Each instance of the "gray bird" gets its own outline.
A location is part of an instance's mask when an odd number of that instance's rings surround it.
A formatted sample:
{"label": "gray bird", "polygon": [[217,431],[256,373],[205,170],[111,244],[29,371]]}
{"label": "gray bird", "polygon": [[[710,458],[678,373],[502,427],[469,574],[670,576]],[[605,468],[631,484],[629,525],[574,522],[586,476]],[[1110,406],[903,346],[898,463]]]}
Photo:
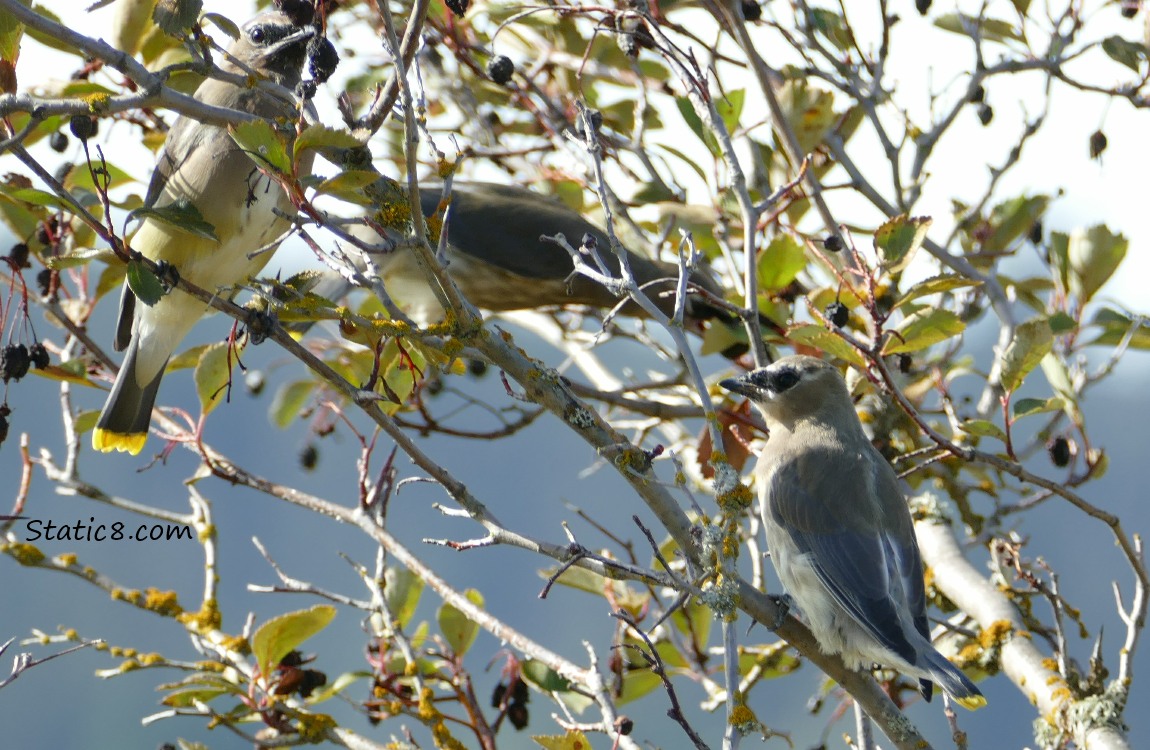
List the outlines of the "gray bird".
{"label": "gray bird", "polygon": [[[147,217],[130,241],[131,248],[151,260],[170,264],[183,279],[209,291],[240,284],[262,269],[272,254],[271,244],[285,232],[289,223],[275,212],[293,214],[293,206],[281,186],[260,170],[260,162],[241,149],[225,129],[181,116],[170,130],[150,182],[145,205],[160,208],[182,201],[190,202],[213,228],[217,240],[201,236]],[[153,407],[166,364],[176,347],[207,309],[207,304],[176,289],[152,305],[137,305],[135,296],[125,283],[113,348],[128,351],[93,434],[93,446],[100,451],[118,450],[138,454],[145,442]],[[228,51],[230,56],[271,81],[292,89],[299,83],[309,41],[316,33],[313,27],[300,28],[280,11],[262,13],[246,23]],[[295,118],[294,105],[259,89],[208,78],[198,88],[193,97],[205,103],[256,114],[266,118]],[[219,65],[230,73],[249,74],[226,58]],[[299,166],[309,171],[311,157],[305,154]],[[263,247],[264,252],[248,257]]]}
{"label": "gray bird", "polygon": [[842,375],[830,364],[809,356],[790,356],[741,377],[721,381],[722,388],[747,397],[763,412],[770,434],[755,471],[769,552],[779,577],[824,652],[841,654],[846,666],[859,671],[880,664],[919,679],[922,695],[929,701],[934,682],[965,708],[977,709],[987,702],[972,682],[931,645],[926,615],[923,566],[908,507],[893,469],[865,436]]}
{"label": "gray bird", "polygon": [[[447,271],[461,291],[474,305],[494,312],[568,305],[584,305],[608,310],[622,301],[604,286],[581,274],[572,277],[573,265],[569,254],[560,246],[541,240],[540,236],[560,233],[577,249],[586,234],[594,237],[599,255],[617,278],[620,267],[605,233],[559,201],[521,187],[482,183],[459,183],[453,186],[447,226],[448,236]],[[415,318],[430,322],[442,318],[443,311],[410,252],[401,250],[380,257],[379,265],[390,295]],[[674,290],[679,273],[676,264],[653,260],[628,252],[635,280],[662,311],[670,316],[674,307]],[[734,318],[696,293],[687,297],[684,322],[689,329],[701,332],[703,321],[718,319],[730,324]],[[420,186],[421,207],[426,216],[434,216],[443,194],[442,185]],[[707,273],[697,270],[690,277],[691,284],[721,299],[724,292]],[[380,238],[369,227],[359,226],[354,232],[368,242],[377,243]],[[641,308],[629,302],[621,307],[621,315],[642,316]],[[340,295],[334,286],[318,293],[322,296]],[[585,259],[594,268],[593,259]]]}

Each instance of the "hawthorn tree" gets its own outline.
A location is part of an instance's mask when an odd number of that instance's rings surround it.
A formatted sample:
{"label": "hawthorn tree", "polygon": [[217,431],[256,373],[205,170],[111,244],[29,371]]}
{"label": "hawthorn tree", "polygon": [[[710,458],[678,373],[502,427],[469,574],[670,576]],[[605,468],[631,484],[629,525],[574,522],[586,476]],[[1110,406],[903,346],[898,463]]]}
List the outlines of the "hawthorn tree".
{"label": "hawthorn tree", "polygon": [[[1030,724],[1040,747],[1128,747],[1123,720],[1146,612],[1147,577],[1140,537],[1090,493],[1109,460],[1089,421],[1088,392],[1109,381],[1127,350],[1150,347],[1144,318],[1098,294],[1124,263],[1129,240],[1101,221],[1056,230],[1064,185],[1026,185],[1027,148],[1050,131],[1054,97],[1088,94],[1117,111],[1148,108],[1148,54],[1139,2],[982,3],[960,11],[906,3],[550,3],[325,1],[316,13],[331,48],[311,54],[311,80],[340,66],[329,83],[296,91],[320,106],[286,125],[204,108],[189,97],[249,8],[207,12],[197,0],[102,0],[83,12],[116,14],[108,40],[86,34],[78,12],[0,0],[1,214],[14,239],[2,270],[5,397],[0,425],[13,502],[2,522],[9,586],[92,586],[186,634],[191,652],[140,654],[128,636],[71,628],[31,639],[6,617],[4,636],[61,656],[76,642],[110,651],[115,673],[161,669],[166,717],[193,715],[265,747],[325,741],[350,747],[500,747],[526,725],[543,747],[678,745],[735,747],[746,735],[785,736],[800,723],[762,697],[818,668],[829,677],[813,710],[827,730],[846,708],[856,706],[855,747],[875,746],[864,714],[895,748],[940,747]],[[850,673],[773,599],[749,473],[756,451],[771,449],[752,410],[715,386],[720,378],[797,350],[841,362],[875,442],[904,477],[924,556],[939,645],[993,695],[981,715],[947,714],[951,735],[925,737],[903,712],[918,701],[913,682],[890,672]],[[156,265],[131,254],[130,224],[148,167],[118,155],[160,145],[176,114],[229,128],[295,199],[294,230],[315,271],[250,281],[239,299],[176,282],[237,321],[225,341],[189,347],[169,369],[192,369],[199,410],[162,409],[154,416],[148,496],[99,486],[100,462],[141,463],[88,450],[99,394],[117,367],[97,322],[126,276],[140,297],[162,293]],[[445,183],[441,211],[468,179],[526,186],[593,218],[612,246],[579,250],[580,237],[550,238],[571,251],[572,267],[648,313],[640,319],[551,299],[530,314],[483,314],[454,285],[442,261],[443,215],[420,212],[419,185]],[[194,528],[204,567],[202,592],[176,595],[162,561],[123,580],[29,539],[27,521],[47,515],[53,492],[83,497],[95,514],[107,509]],[[363,586],[358,591],[317,584],[290,558],[267,553],[263,574],[223,569],[219,503],[239,486],[306,510],[308,545],[333,521],[352,526],[376,551],[350,561]],[[274,424],[309,435],[299,462],[354,481],[355,493],[310,491],[286,462],[270,477],[213,445],[212,423],[226,411],[244,411],[253,435],[265,430],[254,406],[228,396],[263,382],[252,362],[271,349],[282,374],[269,407]],[[1018,530],[1057,503],[1111,536],[1104,575],[1077,588],[1114,586],[1121,632],[1106,634],[1042,559],[1044,539]],[[623,247],[679,265],[678,302],[686,302],[688,268],[713,275],[724,293],[702,337],[688,336],[681,305],[668,317],[626,272],[615,278],[593,256]],[[484,606],[504,593],[494,569],[481,589],[456,585],[436,546],[475,566],[507,548],[544,566],[541,597],[567,587],[581,604],[526,612]],[[570,526],[540,530],[504,504],[512,494],[555,506],[589,464],[614,473],[622,515],[569,509]],[[445,313],[442,320],[409,320],[399,281],[379,269],[388,254],[411,254]],[[506,444],[499,497],[475,494],[454,470],[469,444]],[[346,664],[300,653],[335,617],[360,618],[365,661]],[[609,635],[587,638],[577,656],[525,629],[533,617],[567,622],[609,614]],[[220,581],[271,574],[279,617],[244,620],[252,605],[219,597]],[[413,530],[393,522],[399,490],[418,481],[435,487],[439,525]],[[555,440],[551,485],[523,487],[522,441]],[[69,59],[71,76],[17,64],[41,44]],[[1067,151],[1099,159],[1108,143],[1102,126]],[[26,398],[29,371],[58,390],[51,406]],[[996,714],[994,697],[1017,690],[1034,710]],[[908,66],[941,49],[937,76],[919,83]],[[36,422],[44,411],[63,421],[63,439],[43,438]],[[188,499],[182,513],[155,499],[156,483]],[[323,703],[338,695],[360,715],[336,719]],[[178,448],[195,458],[191,475],[167,459]],[[302,151],[319,152],[314,175],[296,169]],[[482,631],[503,642],[500,650],[474,647]],[[972,145],[978,128],[995,128],[993,143]],[[950,149],[967,168],[934,165]],[[44,658],[18,660],[9,682]],[[226,317],[201,323],[223,339]],[[285,592],[313,599],[301,609]]]}

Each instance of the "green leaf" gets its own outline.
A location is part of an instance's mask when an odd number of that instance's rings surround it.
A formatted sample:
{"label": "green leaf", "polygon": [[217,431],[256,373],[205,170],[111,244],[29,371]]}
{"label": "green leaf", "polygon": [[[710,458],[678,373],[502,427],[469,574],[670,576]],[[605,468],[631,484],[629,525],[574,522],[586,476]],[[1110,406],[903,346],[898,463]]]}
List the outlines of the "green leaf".
{"label": "green leaf", "polygon": [[1016,240],[1027,235],[1036,222],[1043,216],[1049,204],[1049,197],[1044,195],[1027,197],[1022,196],[1007,200],[993,207],[988,221],[992,228],[989,234],[981,240],[981,251],[993,253],[1005,252]]}
{"label": "green leaf", "polygon": [[287,152],[285,139],[269,122],[262,120],[254,120],[229,127],[229,132],[237,144],[262,166],[266,166],[281,174],[290,174],[292,170],[292,161]]}
{"label": "green leaf", "polygon": [[1079,295],[1083,303],[1090,300],[1114,273],[1125,257],[1129,242],[1127,238],[1120,234],[1114,234],[1104,225],[1099,224],[1087,229],[1077,229],[1070,235],[1067,249],[1070,289]]}
{"label": "green leaf", "polygon": [[946,14],[935,19],[935,25],[941,29],[972,38],[977,33],[983,40],[1000,43],[1005,43],[1009,41],[1023,41],[1022,35],[1014,25],[1005,21],[989,18],[980,18],[966,14],[954,12]]}
{"label": "green leaf", "polygon": [[165,293],[163,286],[155,274],[144,265],[142,261],[132,260],[127,263],[126,278],[129,287],[140,302],[149,306],[155,305]]}
{"label": "green leaf", "polygon": [[401,627],[406,627],[415,614],[422,593],[424,582],[419,576],[406,568],[388,567],[385,572],[384,589],[384,597],[387,610]]}
{"label": "green leaf", "polygon": [[822,143],[827,133],[837,122],[838,116],[834,110],[834,95],[830,92],[811,85],[805,78],[788,79],[780,89],[778,95],[784,118],[792,128],[799,141],[801,150],[804,154],[809,153]]}
{"label": "green leaf", "polygon": [[214,226],[205,220],[197,207],[186,198],[182,197],[170,204],[160,207],[141,207],[128,214],[125,224],[135,220],[154,220],[195,236],[219,242]]}
{"label": "green leaf", "polygon": [[1150,349],[1150,322],[1143,316],[1132,317],[1127,314],[1111,308],[1102,308],[1095,315],[1091,325],[1102,327],[1102,332],[1089,343],[1095,345],[1117,346],[1124,341],[1128,341],[1128,346],[1133,349],[1144,350]]}
{"label": "green leaf", "polygon": [[1006,436],[1003,430],[988,420],[978,419],[973,420],[968,420],[960,424],[960,429],[965,432],[972,435],[997,438],[1005,442]]}
{"label": "green leaf", "polygon": [[713,142],[708,140],[706,132],[701,119],[696,112],[692,103],[688,97],[675,97],[675,104],[684,122],[696,137],[710,148]]}
{"label": "green leaf", "polygon": [[1055,411],[1059,411],[1065,408],[1065,401],[1061,398],[1056,396],[1048,399],[1042,399],[1028,398],[1020,399],[1013,404],[1014,418],[1016,419],[1035,414]]}
{"label": "green leaf", "polygon": [[762,252],[758,260],[757,271],[760,291],[771,291],[783,289],[790,284],[807,265],[807,260],[804,246],[788,234],[780,234],[774,238]]}
{"label": "green leaf", "polygon": [[110,40],[113,46],[133,57],[139,51],[142,40],[152,28],[152,20],[156,0],[117,0],[115,7],[114,25]]}
{"label": "green leaf", "polygon": [[260,672],[266,679],[287,654],[296,649],[306,640],[324,629],[336,616],[336,608],[322,603],[308,609],[284,614],[270,620],[259,627],[251,638],[252,653],[257,662]]}
{"label": "green leaf", "polygon": [[[479,625],[465,614],[453,605],[445,602],[440,608],[437,614],[437,620],[441,633],[456,657],[462,657],[472,646],[478,634]],[[464,593],[465,598],[477,607],[482,608],[484,604],[483,595],[476,589],[467,589]]]}
{"label": "green leaf", "polygon": [[740,322],[727,323],[718,319],[713,319],[704,331],[700,352],[702,355],[706,355],[724,352],[735,346],[749,347],[746,329]]}
{"label": "green leaf", "polygon": [[521,673],[526,680],[544,692],[564,692],[571,689],[571,683],[557,672],[542,662],[534,659],[528,659],[521,664]]}
{"label": "green leaf", "polygon": [[1057,311],[1051,315],[1048,320],[1052,333],[1056,336],[1071,333],[1077,330],[1078,326],[1077,322],[1073,317],[1062,311]]}
{"label": "green leaf", "polygon": [[231,361],[229,356],[230,344],[226,342],[220,342],[209,346],[204,350],[197,363],[194,372],[194,380],[203,415],[207,415],[226,399],[230,390]]}
{"label": "green leaf", "polygon": [[153,20],[167,35],[183,38],[198,20],[202,7],[202,0],[157,0],[153,15]]}
{"label": "green leaf", "polygon": [[1148,58],[1148,51],[1146,45],[1140,43],[1129,41],[1115,35],[1106,38],[1102,43],[1102,49],[1110,58],[1127,67],[1136,73],[1140,72],[1142,61]]}
{"label": "green leaf", "polygon": [[812,29],[822,35],[840,51],[846,51],[851,50],[853,45],[851,35],[844,19],[841,15],[829,10],[815,8],[810,11],[809,18]]}
{"label": "green leaf", "polygon": [[914,352],[958,335],[964,331],[965,325],[954,312],[944,309],[926,307],[907,317],[894,331],[899,335],[892,335],[888,337],[882,351],[884,355]]}
{"label": "green leaf", "polygon": [[1015,327],[1014,336],[1002,356],[1000,378],[1001,386],[1008,392],[1014,392],[1022,383],[1025,378],[1052,349],[1053,337],[1049,324],[1044,317],[1025,322]]}
{"label": "green leaf", "polygon": [[331,148],[342,149],[357,148],[363,144],[346,130],[332,128],[321,124],[314,124],[309,126],[299,135],[294,144],[294,155],[298,159],[301,153],[308,149],[316,149]]}
{"label": "green leaf", "polygon": [[202,21],[211,23],[224,32],[227,36],[233,40],[238,40],[241,32],[240,28],[230,19],[218,13],[210,12],[203,14]]}
{"label": "green leaf", "polygon": [[348,170],[325,180],[315,188],[317,193],[330,195],[344,201],[360,205],[373,205],[373,200],[362,193],[363,188],[376,182],[379,178],[379,174],[372,171]]}
{"label": "green leaf", "polygon": [[106,249],[82,248],[67,253],[67,254],[44,259],[45,265],[52,270],[61,270],[86,265],[94,260],[112,261],[111,252]]}
{"label": "green leaf", "polygon": [[[15,16],[10,13],[0,13],[0,94],[15,94],[18,89],[16,74],[16,64],[19,56],[21,39],[24,32],[24,26],[16,21]],[[26,0],[22,3],[27,6]]]}
{"label": "green leaf", "polygon": [[818,325],[808,324],[791,329],[787,333],[787,339],[793,342],[811,346],[833,356],[861,367],[866,366],[860,354],[849,344],[837,335]]}
{"label": "green leaf", "polygon": [[662,679],[651,670],[643,669],[632,669],[624,672],[621,691],[616,700],[616,704],[621,706],[639,699],[663,686]]}
{"label": "green leaf", "polygon": [[313,380],[300,380],[292,383],[284,384],[277,389],[269,409],[269,417],[274,425],[281,429],[286,429],[297,417],[301,409],[316,386]]}
{"label": "green leaf", "polygon": [[874,236],[874,247],[887,273],[895,273],[905,268],[924,241],[933,219],[926,217],[908,217],[904,214],[890,219],[877,229]]}
{"label": "green leaf", "polygon": [[715,100],[715,107],[728,133],[733,134],[738,130],[739,122],[745,102],[745,88],[726,92],[725,96]]}
{"label": "green leaf", "polygon": [[907,303],[925,296],[981,285],[983,282],[956,275],[941,275],[926,279],[914,285],[894,304],[893,308],[897,308]]}

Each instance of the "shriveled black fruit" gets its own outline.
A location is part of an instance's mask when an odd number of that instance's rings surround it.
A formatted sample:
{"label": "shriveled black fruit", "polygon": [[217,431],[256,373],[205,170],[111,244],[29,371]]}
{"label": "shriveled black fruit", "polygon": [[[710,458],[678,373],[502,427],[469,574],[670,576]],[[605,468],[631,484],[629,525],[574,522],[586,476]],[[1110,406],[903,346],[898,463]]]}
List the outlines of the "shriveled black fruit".
{"label": "shriveled black fruit", "polygon": [[1090,136],[1089,143],[1089,151],[1091,159],[1098,159],[1106,149],[1108,144],[1108,140],[1106,136],[1101,130],[1097,130]]}
{"label": "shriveled black fruit", "polygon": [[982,125],[985,126],[989,125],[993,118],[993,110],[991,106],[983,102],[978,108],[977,113],[979,119]]}
{"label": "shriveled black fruit", "polygon": [[843,249],[843,242],[842,237],[836,234],[832,234],[823,239],[823,246],[828,252],[837,253]]}
{"label": "shriveled black fruit", "polygon": [[86,115],[78,115],[71,116],[69,123],[69,129],[73,136],[82,141],[86,141],[98,133],[98,122],[96,118]]}
{"label": "shriveled black fruit", "polygon": [[511,78],[514,71],[514,64],[507,56],[501,55],[497,55],[489,61],[486,68],[487,74],[491,80],[497,84],[502,85],[506,84]]}
{"label": "shriveled black fruit", "polygon": [[62,153],[68,146],[69,140],[67,135],[60,131],[53,132],[49,138],[49,146],[58,153]]}
{"label": "shriveled black fruit", "polygon": [[1068,466],[1071,456],[1070,444],[1066,437],[1058,436],[1049,442],[1047,446],[1048,454],[1053,464],[1058,467],[1063,467]]}
{"label": "shriveled black fruit", "polygon": [[754,0],[743,0],[741,4],[744,20],[750,22],[761,20],[762,16],[762,9],[758,2]]}
{"label": "shriveled black fruit", "polygon": [[824,313],[827,319],[836,327],[841,327],[845,325],[849,319],[849,311],[843,303],[837,301],[830,304],[825,308]]}

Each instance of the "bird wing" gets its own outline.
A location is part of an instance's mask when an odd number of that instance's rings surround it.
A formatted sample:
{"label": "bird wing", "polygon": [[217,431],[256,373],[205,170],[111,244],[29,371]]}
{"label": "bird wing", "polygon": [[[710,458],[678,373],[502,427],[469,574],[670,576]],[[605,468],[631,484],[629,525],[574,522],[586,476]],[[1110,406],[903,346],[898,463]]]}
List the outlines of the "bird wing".
{"label": "bird wing", "polygon": [[[884,529],[874,497],[867,495],[886,485],[875,480],[877,473],[869,456],[821,447],[790,458],[775,466],[768,489],[768,510],[774,520],[790,537],[800,553],[808,557],[817,575],[834,599],[854,620],[884,646],[913,665],[917,652],[907,639],[897,605],[908,591],[909,572],[917,566],[920,597],[922,586],[921,563],[913,535],[906,537],[900,524]],[[907,513],[891,514],[900,519]]]}

